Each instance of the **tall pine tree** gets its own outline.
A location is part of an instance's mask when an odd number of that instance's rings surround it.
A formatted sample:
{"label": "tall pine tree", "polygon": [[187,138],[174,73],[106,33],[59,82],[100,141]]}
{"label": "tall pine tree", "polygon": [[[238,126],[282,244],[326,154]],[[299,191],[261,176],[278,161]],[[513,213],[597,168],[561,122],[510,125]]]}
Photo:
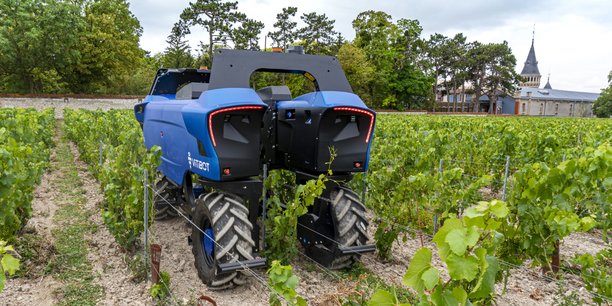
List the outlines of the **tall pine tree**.
{"label": "tall pine tree", "polygon": [[294,42],[297,38],[298,33],[296,27],[298,23],[290,19],[295,16],[297,12],[297,7],[286,7],[288,8],[283,8],[281,13],[277,14],[277,20],[273,25],[276,30],[268,33],[268,37],[272,38],[272,44],[277,47],[282,47],[280,48],[286,49],[288,45]]}
{"label": "tall pine tree", "polygon": [[175,23],[166,41],[168,45],[165,50],[162,62],[163,66],[176,68],[183,67],[189,67],[193,65],[194,60],[192,54],[191,56],[190,48],[185,38],[189,31],[184,22],[180,21]]}

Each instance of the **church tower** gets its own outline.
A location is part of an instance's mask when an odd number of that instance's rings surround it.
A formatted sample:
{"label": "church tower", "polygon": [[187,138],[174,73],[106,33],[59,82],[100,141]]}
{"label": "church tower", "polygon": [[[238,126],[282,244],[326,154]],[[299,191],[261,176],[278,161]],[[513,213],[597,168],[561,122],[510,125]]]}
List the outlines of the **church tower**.
{"label": "church tower", "polygon": [[538,62],[536,58],[534,47],[534,37],[532,37],[532,44],[523,68],[521,74],[520,74],[523,80],[520,84],[521,87],[530,87],[537,88],[540,86],[541,76],[538,67]]}

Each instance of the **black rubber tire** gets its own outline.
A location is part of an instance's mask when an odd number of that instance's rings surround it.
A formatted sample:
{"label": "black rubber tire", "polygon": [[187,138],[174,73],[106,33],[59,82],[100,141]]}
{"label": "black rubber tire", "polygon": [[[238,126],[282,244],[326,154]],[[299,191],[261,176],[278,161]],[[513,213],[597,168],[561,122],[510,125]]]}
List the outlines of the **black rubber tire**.
{"label": "black rubber tire", "polygon": [[[367,233],[368,223],[365,214],[365,206],[361,203],[357,194],[350,189],[344,187],[340,187],[331,192],[330,198],[332,202],[331,211],[333,219],[335,223],[335,235],[334,240],[342,247],[363,245],[367,243],[368,238]],[[335,258],[329,267],[331,269],[342,269],[350,267],[359,260],[361,254],[354,254],[352,255],[347,255]]]}
{"label": "black rubber tire", "polygon": [[[235,272],[227,274],[217,275],[217,268],[219,264],[253,259],[252,251],[255,244],[251,236],[251,231],[253,227],[248,218],[248,209],[241,198],[237,196],[216,192],[203,194],[196,200],[193,221],[199,228],[192,227],[192,249],[195,259],[195,265],[200,279],[211,289],[217,290],[228,289],[245,283],[247,277],[241,272]],[[212,225],[215,243],[213,264],[208,263],[203,250],[203,233],[199,230],[203,229],[207,222]]]}
{"label": "black rubber tire", "polygon": [[171,205],[179,209],[182,205],[182,199],[180,189],[169,182],[167,178],[163,177],[161,180],[156,183],[156,192],[154,196],[154,202],[155,214],[154,219],[158,221],[170,219],[179,216],[175,209],[171,207]]}

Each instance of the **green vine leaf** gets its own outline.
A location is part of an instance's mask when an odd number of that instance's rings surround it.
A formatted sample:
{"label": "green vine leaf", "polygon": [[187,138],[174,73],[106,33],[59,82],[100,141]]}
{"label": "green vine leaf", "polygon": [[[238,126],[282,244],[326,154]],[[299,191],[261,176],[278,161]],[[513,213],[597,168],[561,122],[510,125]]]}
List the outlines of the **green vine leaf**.
{"label": "green vine leaf", "polygon": [[425,288],[428,290],[432,290],[439,282],[439,276],[440,272],[435,268],[431,267],[428,269],[422,274],[421,279],[423,280]]}
{"label": "green vine leaf", "polygon": [[479,263],[478,259],[471,255],[465,257],[461,256],[458,256],[454,254],[450,254],[445,261],[447,265],[449,274],[453,279],[471,281],[475,279],[478,274],[479,270]]}
{"label": "green vine leaf", "polygon": [[14,274],[19,268],[19,260],[15,258],[9,254],[4,254],[4,255],[0,263],[1,263],[2,267],[4,271],[8,272],[9,275],[14,275]]}
{"label": "green vine leaf", "polygon": [[413,257],[408,268],[408,269],[403,278],[402,283],[407,286],[412,288],[422,295],[426,286],[422,276],[431,266],[432,251],[424,247],[418,250]]}

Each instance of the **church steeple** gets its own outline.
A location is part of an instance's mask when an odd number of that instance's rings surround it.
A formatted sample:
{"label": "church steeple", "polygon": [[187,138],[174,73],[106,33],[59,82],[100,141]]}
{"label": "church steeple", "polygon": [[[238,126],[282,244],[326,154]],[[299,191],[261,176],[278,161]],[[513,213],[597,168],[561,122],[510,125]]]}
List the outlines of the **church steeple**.
{"label": "church steeple", "polygon": [[532,43],[528,55],[521,73],[521,77],[525,80],[521,84],[522,87],[539,87],[540,83],[541,77],[538,67],[538,62],[536,58],[534,46],[535,30],[532,37]]}
{"label": "church steeple", "polygon": [[548,75],[546,86],[545,84],[544,89],[552,89],[552,86],[550,84],[550,72]]}

